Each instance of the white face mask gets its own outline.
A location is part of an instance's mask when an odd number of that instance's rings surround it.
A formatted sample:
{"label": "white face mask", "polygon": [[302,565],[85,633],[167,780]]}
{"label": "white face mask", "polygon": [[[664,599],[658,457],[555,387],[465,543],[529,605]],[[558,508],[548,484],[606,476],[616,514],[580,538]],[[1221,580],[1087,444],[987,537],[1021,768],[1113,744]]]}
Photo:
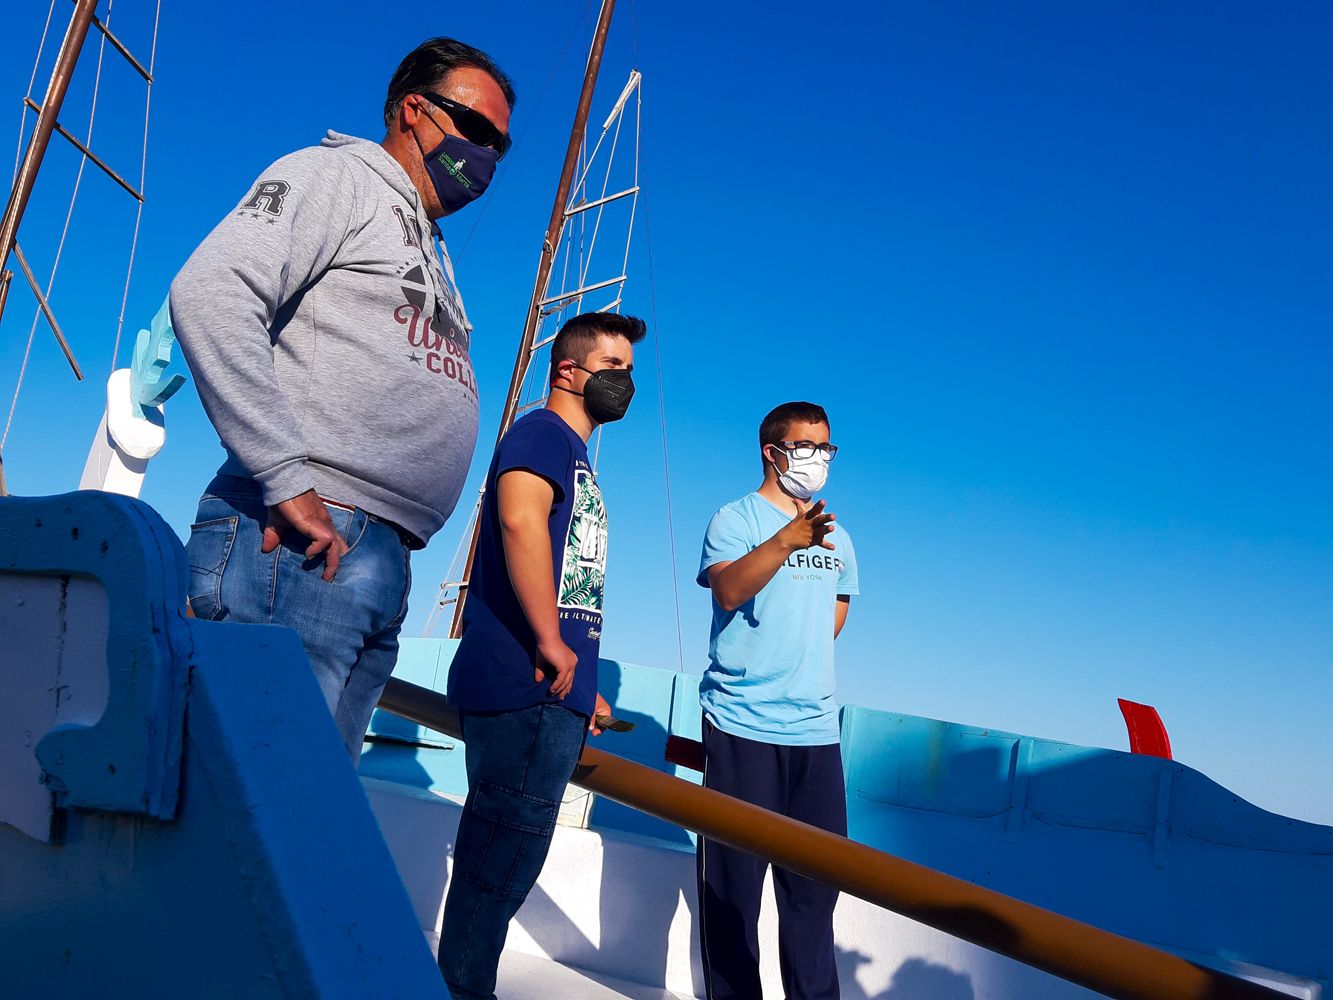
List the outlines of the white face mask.
{"label": "white face mask", "polygon": [[826,485],[830,458],[822,451],[817,450],[810,458],[797,459],[786,453],[788,467],[786,472],[778,471],[778,482],[781,489],[789,495],[803,501],[809,500]]}

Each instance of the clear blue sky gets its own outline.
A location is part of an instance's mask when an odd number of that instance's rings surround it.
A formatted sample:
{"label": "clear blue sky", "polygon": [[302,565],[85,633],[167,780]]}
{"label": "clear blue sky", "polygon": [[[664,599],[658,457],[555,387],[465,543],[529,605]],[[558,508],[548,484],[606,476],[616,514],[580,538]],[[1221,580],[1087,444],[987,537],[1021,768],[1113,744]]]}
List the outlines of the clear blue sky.
{"label": "clear blue sky", "polygon": [[[1324,3],[1033,3],[665,4],[621,1],[596,108],[605,109],[636,62],[645,74],[644,153],[669,433],[685,669],[704,665],[709,602],[693,580],[702,530],[713,510],[757,483],[756,422],[777,401],[807,397],[827,405],[841,452],[825,496],[857,537],[863,586],[837,654],[844,700],[1081,743],[1125,748],[1117,695],[1157,705],[1181,758],[1264,808],[1332,824],[1333,692],[1333,196],[1333,9]],[[364,4],[195,4],[165,3],[151,127],[145,213],[126,335],[152,315],[178,265],[270,160],[335,128],[376,138],[385,82],[399,57],[427,34],[452,33],[490,50],[517,81],[516,144],[457,270],[471,315],[485,411],[475,479],[490,448],[572,111],[591,20],[587,4],[385,5],[378,21]],[[33,495],[74,488],[99,417],[133,216],[128,199],[89,169],[52,299],[90,378],[76,386],[42,326],[5,457],[12,490]],[[605,654],[671,668],[678,662],[652,350],[644,345],[637,407],[603,445],[602,480],[613,522]],[[145,495],[182,534],[221,451],[190,389],[168,406],[169,446],[151,468]],[[94,147],[136,178],[142,89],[109,52]],[[0,41],[1,141],[12,142],[46,7],[34,1],[11,13]],[[21,235],[40,273],[49,268],[73,179],[73,156],[58,144]],[[416,561],[410,633],[419,632],[462,527],[459,515]],[[7,411],[32,313],[31,299],[17,285],[0,337],[0,418]],[[137,52],[148,51],[149,0],[118,0],[112,22]],[[651,315],[643,229],[639,230],[626,310]],[[82,133],[96,52],[83,60],[64,121]],[[456,255],[477,219],[475,207],[445,225]]]}

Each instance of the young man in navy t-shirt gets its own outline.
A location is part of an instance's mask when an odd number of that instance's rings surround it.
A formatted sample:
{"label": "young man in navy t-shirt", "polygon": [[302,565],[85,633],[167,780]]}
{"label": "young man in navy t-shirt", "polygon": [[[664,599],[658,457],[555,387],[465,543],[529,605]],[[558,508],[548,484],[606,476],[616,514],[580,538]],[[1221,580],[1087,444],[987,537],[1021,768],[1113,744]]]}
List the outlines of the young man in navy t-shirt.
{"label": "young man in navy t-shirt", "polygon": [[610,710],[596,690],[607,545],[607,516],[585,444],[597,425],[623,418],[635,390],[631,378],[633,347],[647,331],[642,319],[609,313],[586,313],[569,320],[553,340],[547,405],[516,422],[498,445],[486,481],[476,556],[463,618],[463,633],[448,678],[448,699],[461,710],[469,789],[457,835],[438,958],[445,979],[456,1000],[493,1000],[497,968],[509,923],[535,882],[546,857],[564,787],[571,776],[587,732],[599,733],[594,720]]}
{"label": "young man in navy t-shirt", "polygon": [[[860,585],[851,539],[815,496],[823,490],[834,454],[827,413],[813,402],[788,402],[766,415],[758,432],[765,477],[757,490],[722,507],[709,522],[697,581],[712,591],[713,607],[709,663],[699,687],[704,721],[705,786],[845,836],[846,807],[834,673],[834,643]],[[761,1000],[757,925],[767,861],[700,837],[697,850],[701,948],[709,1000]],[[779,956],[785,996],[791,1000],[838,1000],[832,918],[838,892],[808,878],[775,867],[774,879],[779,920]]]}

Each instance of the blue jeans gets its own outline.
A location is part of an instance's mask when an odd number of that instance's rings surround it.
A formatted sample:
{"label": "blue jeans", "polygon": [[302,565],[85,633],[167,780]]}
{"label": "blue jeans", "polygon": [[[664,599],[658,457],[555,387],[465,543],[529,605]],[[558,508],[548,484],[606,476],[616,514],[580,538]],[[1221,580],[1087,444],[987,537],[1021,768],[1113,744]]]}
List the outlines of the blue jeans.
{"label": "blue jeans", "polygon": [[497,968],[509,924],[536,881],[546,859],[563,791],[571,776],[586,737],[588,719],[560,706],[544,704],[507,712],[462,714],[469,790],[456,837],[452,874],[445,903],[438,959],[444,977],[455,1000],[494,1000]]}
{"label": "blue jeans", "polygon": [[363,512],[328,508],[333,524],[349,547],[332,582],[322,580],[323,559],[307,560],[303,554],[309,540],[299,536],[287,538],[270,554],[260,552],[267,512],[254,481],[219,475],[201,499],[186,549],[190,568],[189,599],[193,614],[203,619],[282,625],[294,629],[302,642],[327,705],[355,765],[370,718],[397,659],[399,631],[406,615],[410,579],[409,552],[395,529]]}

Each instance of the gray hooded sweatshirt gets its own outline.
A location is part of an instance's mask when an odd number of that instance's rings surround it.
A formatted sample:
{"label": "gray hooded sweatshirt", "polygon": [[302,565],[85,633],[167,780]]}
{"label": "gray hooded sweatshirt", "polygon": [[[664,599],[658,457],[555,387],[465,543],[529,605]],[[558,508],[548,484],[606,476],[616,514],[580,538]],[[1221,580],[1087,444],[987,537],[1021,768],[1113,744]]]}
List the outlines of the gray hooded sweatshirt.
{"label": "gray hooded sweatshirt", "polygon": [[417,190],[399,164],[375,142],[330,132],[322,144],[284,156],[263,172],[247,197],[205,239],[173,281],[170,297],[173,326],[227,457],[219,473],[255,478],[270,506],[314,488],[324,498],[357,506],[404,527],[423,543],[440,528],[457,503],[473,452],[478,428],[478,396],[469,354],[470,328],[442,240],[443,269],[431,243],[439,231],[425,215]]}

